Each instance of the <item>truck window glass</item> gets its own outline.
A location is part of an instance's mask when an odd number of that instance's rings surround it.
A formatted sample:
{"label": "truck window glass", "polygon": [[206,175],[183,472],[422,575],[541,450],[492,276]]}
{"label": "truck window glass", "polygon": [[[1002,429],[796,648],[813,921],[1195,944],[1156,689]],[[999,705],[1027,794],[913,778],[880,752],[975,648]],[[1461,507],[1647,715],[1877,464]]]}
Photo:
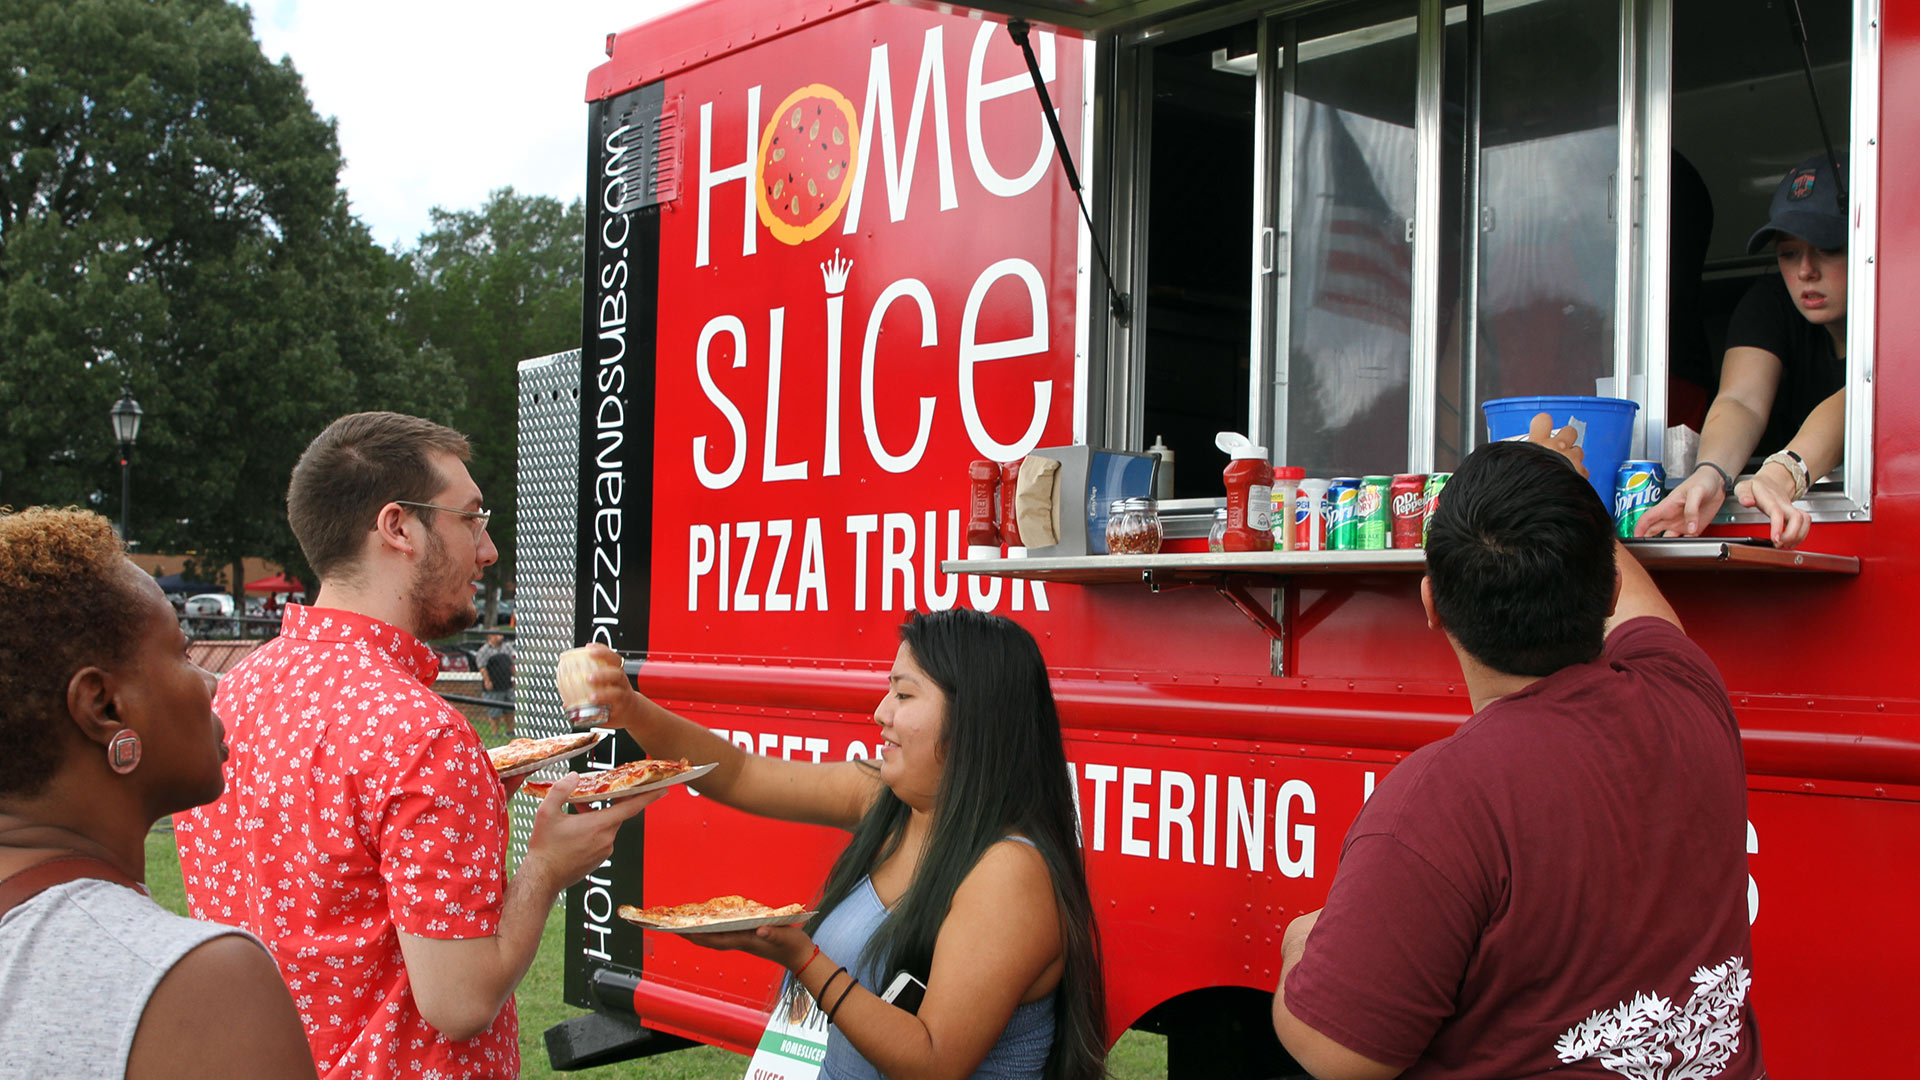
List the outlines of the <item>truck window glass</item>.
{"label": "truck window glass", "polygon": [[1287,347],[1277,373],[1280,399],[1275,412],[1285,423],[1283,460],[1317,476],[1402,471],[1407,459],[1412,279],[1412,222],[1417,191],[1414,137],[1417,58],[1414,0],[1352,6],[1298,20],[1284,116],[1293,174],[1288,186],[1291,247]]}
{"label": "truck window glass", "polygon": [[1544,0],[1485,13],[1480,56],[1479,250],[1477,279],[1478,337],[1470,372],[1472,393],[1465,420],[1479,426],[1478,403],[1516,395],[1595,393],[1595,380],[1612,376],[1616,280],[1615,217],[1619,210],[1619,7],[1580,0]]}

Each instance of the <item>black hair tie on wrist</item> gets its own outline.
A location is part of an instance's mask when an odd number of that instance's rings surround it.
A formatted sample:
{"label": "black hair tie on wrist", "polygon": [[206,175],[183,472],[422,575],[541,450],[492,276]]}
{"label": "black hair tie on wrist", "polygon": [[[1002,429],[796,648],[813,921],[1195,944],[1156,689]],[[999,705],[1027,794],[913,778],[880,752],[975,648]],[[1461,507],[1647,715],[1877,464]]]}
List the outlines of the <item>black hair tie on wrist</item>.
{"label": "black hair tie on wrist", "polygon": [[829,1024],[833,1024],[835,1015],[846,999],[858,985],[857,979],[850,975],[850,981],[848,986],[843,992],[832,1007],[827,1011],[826,1019]]}
{"label": "black hair tie on wrist", "polygon": [[1734,493],[1735,483],[1734,478],[1722,467],[1711,461],[1701,461],[1696,465],[1695,472],[1701,467],[1711,468],[1722,477],[1723,496],[1730,496]]}
{"label": "black hair tie on wrist", "polygon": [[847,973],[846,966],[841,966],[831,973],[823,983],[821,989],[814,997],[817,1005],[822,1002],[833,982],[839,975]]}

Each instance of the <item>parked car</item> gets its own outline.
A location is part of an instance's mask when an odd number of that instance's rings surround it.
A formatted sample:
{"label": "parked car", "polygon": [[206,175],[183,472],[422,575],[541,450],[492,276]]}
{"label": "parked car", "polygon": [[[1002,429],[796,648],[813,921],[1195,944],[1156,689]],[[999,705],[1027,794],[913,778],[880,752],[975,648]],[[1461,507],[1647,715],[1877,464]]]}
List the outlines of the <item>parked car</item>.
{"label": "parked car", "polygon": [[181,614],[191,617],[223,617],[232,616],[235,612],[235,605],[231,595],[224,593],[204,593],[188,597]]}

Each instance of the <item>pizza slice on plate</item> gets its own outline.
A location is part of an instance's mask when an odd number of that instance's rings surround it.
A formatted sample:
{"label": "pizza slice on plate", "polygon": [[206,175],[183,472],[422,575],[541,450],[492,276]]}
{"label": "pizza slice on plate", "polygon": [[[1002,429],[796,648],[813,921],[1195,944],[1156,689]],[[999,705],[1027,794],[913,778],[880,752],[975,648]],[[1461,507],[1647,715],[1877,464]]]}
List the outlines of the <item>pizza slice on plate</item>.
{"label": "pizza slice on plate", "polygon": [[[693,766],[686,760],[641,759],[601,771],[587,772],[583,777],[569,801],[574,802],[600,801],[651,790],[660,784],[705,774],[712,766]],[[544,798],[552,786],[552,781],[530,781],[522,785],[521,791],[537,799]]]}
{"label": "pizza slice on plate", "polygon": [[618,915],[629,921],[661,928],[682,929],[752,919],[778,920],[783,917],[809,914],[802,904],[797,903],[774,907],[736,895],[726,895],[701,902],[643,908],[627,905],[618,907]]}
{"label": "pizza slice on plate", "polygon": [[518,738],[488,751],[488,755],[496,771],[502,773],[554,759],[595,743],[601,737],[597,732],[586,732],[536,739]]}

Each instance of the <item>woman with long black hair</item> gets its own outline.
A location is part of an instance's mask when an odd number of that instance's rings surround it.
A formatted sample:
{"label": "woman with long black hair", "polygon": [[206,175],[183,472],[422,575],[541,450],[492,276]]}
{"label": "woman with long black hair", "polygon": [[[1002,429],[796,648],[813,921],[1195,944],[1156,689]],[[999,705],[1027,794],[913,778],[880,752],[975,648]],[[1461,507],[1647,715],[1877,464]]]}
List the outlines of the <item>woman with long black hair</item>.
{"label": "woman with long black hair", "polygon": [[[1072,794],[1057,714],[1041,654],[1031,635],[1006,618],[957,609],[915,616],[902,626],[887,693],[873,714],[885,742],[878,762],[811,764],[754,755],[649,701],[613,669],[597,669],[593,696],[654,755],[721,764],[694,785],[704,795],[753,814],[848,829],[853,837],[829,874],[814,917],[807,925],[693,937],[704,945],[745,950],[782,964],[828,1015],[834,1028],[821,1080],[994,1077],[1030,1080],[1092,1080],[1105,1075],[1104,999],[1095,925],[1076,834]],[[902,971],[927,987],[915,1012],[883,1001],[880,992]]]}

